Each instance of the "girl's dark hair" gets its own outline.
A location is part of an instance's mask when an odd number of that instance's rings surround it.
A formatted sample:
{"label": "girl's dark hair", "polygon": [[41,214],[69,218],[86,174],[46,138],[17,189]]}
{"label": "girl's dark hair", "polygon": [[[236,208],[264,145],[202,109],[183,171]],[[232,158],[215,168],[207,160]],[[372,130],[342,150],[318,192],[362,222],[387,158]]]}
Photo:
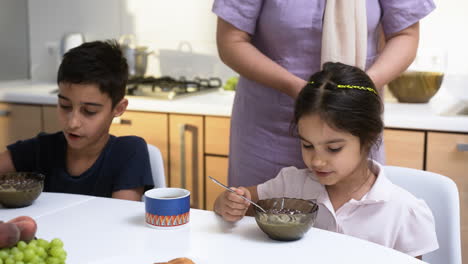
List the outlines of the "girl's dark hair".
{"label": "girl's dark hair", "polygon": [[[368,153],[371,147],[380,143],[380,135],[383,130],[383,122],[382,120],[383,106],[374,84],[367,74],[359,68],[340,63],[327,62],[323,66],[323,70],[316,73],[311,76],[308,83],[301,91],[296,100],[292,125],[295,129],[301,117],[311,114],[317,114],[331,127],[338,130],[347,132],[359,138],[362,149]],[[364,87],[373,89],[375,93],[367,89],[362,88]],[[348,88],[352,86],[356,88]]]}
{"label": "girl's dark hair", "polygon": [[114,40],[100,41],[88,42],[69,50],[68,52],[64,54],[63,59],[58,70],[57,83],[61,82],[78,84],[96,84],[102,93],[108,94],[112,101],[112,108],[124,97],[128,78],[128,67],[127,62],[121,51],[119,44]]}

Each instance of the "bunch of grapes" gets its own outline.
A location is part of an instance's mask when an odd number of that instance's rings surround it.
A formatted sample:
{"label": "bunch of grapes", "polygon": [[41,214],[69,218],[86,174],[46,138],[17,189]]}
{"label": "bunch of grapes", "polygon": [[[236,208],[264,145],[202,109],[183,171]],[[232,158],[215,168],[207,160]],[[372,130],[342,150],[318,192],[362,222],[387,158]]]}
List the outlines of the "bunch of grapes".
{"label": "bunch of grapes", "polygon": [[50,242],[46,240],[42,239],[35,239],[27,243],[23,241],[19,241],[15,246],[10,248],[0,249],[0,264],[65,264],[67,254],[63,247],[63,242],[57,238],[53,238]]}
{"label": "bunch of grapes", "polygon": [[232,91],[236,90],[236,88],[238,81],[238,77],[236,76],[229,78],[226,82],[223,88],[225,89],[223,90],[228,90]]}

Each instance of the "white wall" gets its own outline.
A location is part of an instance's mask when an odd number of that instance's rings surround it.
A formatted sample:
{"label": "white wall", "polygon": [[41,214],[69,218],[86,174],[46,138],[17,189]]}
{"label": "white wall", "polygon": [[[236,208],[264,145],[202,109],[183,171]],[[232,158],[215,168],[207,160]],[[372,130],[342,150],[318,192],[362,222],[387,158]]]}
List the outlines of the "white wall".
{"label": "white wall", "polygon": [[66,34],[76,32],[82,32],[85,36],[85,40],[90,41],[90,40],[114,38],[120,35],[120,1],[110,0],[28,0],[29,20],[29,29],[30,47],[29,45],[31,59],[30,64],[30,75],[33,80],[50,81],[55,81],[60,58],[60,44],[62,37]]}
{"label": "white wall", "polygon": [[28,71],[29,63],[28,40],[27,0],[0,0],[0,80],[27,79],[29,76]]}
{"label": "white wall", "polygon": [[433,55],[438,56],[442,56],[446,54],[447,60],[447,64],[445,72],[451,74],[468,74],[468,1],[464,0],[434,0],[437,7],[432,13],[421,21],[421,25],[420,44],[418,54],[425,57]]}
{"label": "white wall", "polygon": [[[189,77],[199,75],[208,76],[220,76],[224,79],[235,74],[220,62],[217,55],[215,39],[216,17],[211,11],[213,0],[194,1],[180,0],[56,0],[28,0],[29,6],[31,77],[36,80],[54,81],[59,59],[57,53],[61,37],[67,33],[75,31],[84,33],[86,40],[117,38],[123,34],[136,34],[137,45],[144,45],[155,51],[155,55],[150,57],[147,74],[152,75],[169,74],[175,77],[182,75]],[[448,62],[445,70],[450,73],[468,73],[467,63],[468,59],[467,45],[468,41],[468,30],[462,28],[468,26],[468,0],[435,0],[437,9],[421,22],[421,35],[419,56],[447,54]],[[183,45],[180,52],[179,47],[180,43],[189,43]]]}
{"label": "white wall", "polygon": [[216,16],[210,12],[212,1],[160,0],[79,0],[29,0],[31,70],[31,78],[35,80],[48,81],[54,81],[60,58],[59,52],[62,35],[72,32],[79,32],[83,33],[87,41],[112,38],[118,39],[122,34],[135,34],[137,45],[148,46],[154,53],[149,57],[147,75],[153,75],[157,76],[164,74],[176,77],[183,76],[190,78],[197,76],[202,77],[220,77],[224,80],[235,74],[218,59],[215,41]]}

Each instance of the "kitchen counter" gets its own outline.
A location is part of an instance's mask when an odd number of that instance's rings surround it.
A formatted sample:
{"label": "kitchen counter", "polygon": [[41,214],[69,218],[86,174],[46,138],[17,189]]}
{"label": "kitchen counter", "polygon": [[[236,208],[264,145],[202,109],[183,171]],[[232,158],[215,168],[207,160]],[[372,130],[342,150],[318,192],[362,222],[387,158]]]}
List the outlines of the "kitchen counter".
{"label": "kitchen counter", "polygon": [[[127,96],[129,103],[128,110],[140,111],[173,113],[230,117],[231,114],[233,101],[235,93],[230,91],[211,91],[196,95],[192,95],[171,100],[165,100],[134,96]],[[386,128],[393,128],[438,131],[457,132],[468,133],[468,116],[441,116],[434,114],[428,104],[414,104],[392,103],[385,102],[385,108],[384,119]],[[20,80],[16,81],[0,82],[0,102],[12,103],[35,104],[54,105],[57,101],[56,93],[57,85],[53,83],[36,83],[29,80]]]}

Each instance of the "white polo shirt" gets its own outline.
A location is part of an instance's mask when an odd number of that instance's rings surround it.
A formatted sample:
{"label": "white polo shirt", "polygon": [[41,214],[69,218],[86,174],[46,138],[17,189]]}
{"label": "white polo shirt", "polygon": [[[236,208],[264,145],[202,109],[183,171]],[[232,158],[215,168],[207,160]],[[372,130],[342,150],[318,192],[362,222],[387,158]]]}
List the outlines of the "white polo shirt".
{"label": "white polo shirt", "polygon": [[423,255],[437,249],[438,245],[435,229],[434,218],[430,209],[424,201],[417,198],[407,191],[394,184],[386,177],[382,166],[374,161],[375,167],[380,171],[374,171],[377,178],[368,193],[359,201],[352,199],[346,203],[335,212],[325,187],[319,183],[315,175],[307,169],[298,169],[294,167],[288,167],[281,170],[277,177],[257,186],[259,199],[285,197],[307,199],[315,199],[319,206],[318,215],[314,227],[345,234],[363,239],[392,248],[412,256]]}

